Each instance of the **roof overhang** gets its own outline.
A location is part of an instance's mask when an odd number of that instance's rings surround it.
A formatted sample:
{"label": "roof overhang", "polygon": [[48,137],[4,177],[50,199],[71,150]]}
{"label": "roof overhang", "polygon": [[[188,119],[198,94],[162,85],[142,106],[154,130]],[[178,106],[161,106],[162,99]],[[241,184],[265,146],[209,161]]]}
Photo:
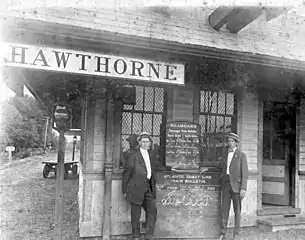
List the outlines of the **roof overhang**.
{"label": "roof overhang", "polygon": [[[29,42],[39,45],[43,45],[56,46],[60,45],[78,49],[101,49],[101,44],[122,46],[126,48],[132,48],[156,51],[161,54],[169,54],[174,55],[177,60],[184,60],[188,58],[207,58],[232,61],[238,63],[248,63],[258,65],[291,69],[300,70],[305,70],[305,66],[303,61],[281,57],[246,52],[199,45],[187,44],[143,37],[110,32],[93,29],[89,29],[81,26],[74,26],[49,22],[41,21],[19,17],[7,17],[2,21],[3,33],[2,40],[10,42],[20,43]],[[10,31],[3,31],[4,29],[10,29]],[[87,41],[86,45],[82,44]]]}

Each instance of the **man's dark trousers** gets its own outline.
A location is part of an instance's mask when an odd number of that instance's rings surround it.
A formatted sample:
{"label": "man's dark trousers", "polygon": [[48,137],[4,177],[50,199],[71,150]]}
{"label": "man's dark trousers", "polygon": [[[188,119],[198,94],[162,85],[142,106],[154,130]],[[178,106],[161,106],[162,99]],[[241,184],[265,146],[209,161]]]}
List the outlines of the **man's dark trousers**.
{"label": "man's dark trousers", "polygon": [[147,237],[149,237],[153,235],[155,227],[157,212],[156,203],[154,198],[153,197],[151,189],[149,180],[147,180],[147,190],[145,193],[144,199],[142,205],[136,204],[132,202],[130,202],[131,206],[131,216],[132,230],[132,234],[133,238],[139,238],[140,236],[140,223],[141,211],[142,207],[144,208],[146,215],[146,221],[147,234],[146,232]]}
{"label": "man's dark trousers", "polygon": [[235,220],[234,235],[239,235],[241,216],[241,199],[240,194],[233,191],[232,187],[230,182],[229,175],[226,174],[222,177],[221,182],[221,230],[221,234],[225,235],[226,233],[229,214],[231,204],[231,200],[233,201],[233,205],[235,217]]}

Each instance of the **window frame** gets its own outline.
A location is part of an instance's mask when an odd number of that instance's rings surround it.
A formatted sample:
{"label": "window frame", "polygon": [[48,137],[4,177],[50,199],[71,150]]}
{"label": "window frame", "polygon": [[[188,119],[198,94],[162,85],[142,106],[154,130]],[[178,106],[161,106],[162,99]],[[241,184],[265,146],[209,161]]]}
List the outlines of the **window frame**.
{"label": "window frame", "polygon": [[[201,129],[200,133],[201,145],[201,165],[212,166],[217,166],[219,163],[219,158],[224,154],[227,147],[226,140],[226,133],[231,132],[237,133],[237,118],[238,114],[237,101],[237,96],[236,92],[232,91],[220,90],[222,91],[211,89],[202,88],[199,90],[198,105],[198,123]],[[206,112],[206,104],[202,111],[201,102],[201,92],[211,93],[208,99],[208,102],[213,93],[217,93],[217,98],[216,108],[215,112],[209,111],[211,112]],[[220,133],[221,137],[222,148],[220,153],[217,156],[216,147],[206,147],[207,143],[207,137],[209,138],[216,133]],[[205,116],[208,118],[214,116],[214,130],[209,132],[206,130],[205,133],[202,128],[201,119],[200,121],[201,116]],[[231,126],[230,131],[225,131],[225,128],[224,128],[222,132],[217,132],[217,125],[216,123],[219,116],[224,118],[223,121],[224,127],[225,125],[225,118],[230,117],[231,119]],[[233,114],[227,114],[227,94],[233,94]],[[221,93],[225,94],[225,102],[224,113],[219,113],[219,94]],[[209,156],[210,152],[209,151],[210,149],[214,149],[214,153],[216,159],[212,161],[206,161],[212,156]],[[208,124],[205,124],[205,129],[208,128]]]}
{"label": "window frame", "polygon": [[[132,109],[124,109],[124,105],[125,104],[121,103],[119,112],[120,110],[119,133],[120,131],[119,138],[119,153],[117,156],[115,167],[115,171],[119,172],[123,172],[123,167],[121,163],[123,159],[123,150],[122,146],[123,142],[123,135],[124,136],[130,135],[122,132],[123,128],[122,124],[123,120],[123,113],[126,112],[130,112],[131,114],[138,113],[142,114],[142,124],[143,122],[144,114],[152,114],[152,128],[151,126],[152,133],[149,134],[154,134],[153,129],[154,119],[153,115],[161,115],[161,125],[164,125],[166,121],[167,117],[167,101],[168,91],[166,87],[164,86],[148,84],[135,84],[129,83],[131,84],[125,84],[127,85],[137,87],[135,86],[142,87],[143,87],[143,100],[142,98],[143,103],[143,107],[141,110],[137,109],[135,109],[135,105],[132,106]],[[145,110],[145,91],[144,89],[150,88],[150,87],[154,89],[153,99],[153,107],[152,111],[148,110]],[[157,88],[163,89],[163,111],[155,111],[155,101],[156,99],[155,90]],[[160,155],[162,156],[161,151],[162,153],[162,128],[160,125],[160,128],[159,135],[152,135],[152,137],[158,137],[159,139]],[[133,134],[133,124],[131,120],[131,134]],[[141,132],[143,131],[143,123],[142,125]],[[117,126],[118,124],[118,120],[116,124]]]}

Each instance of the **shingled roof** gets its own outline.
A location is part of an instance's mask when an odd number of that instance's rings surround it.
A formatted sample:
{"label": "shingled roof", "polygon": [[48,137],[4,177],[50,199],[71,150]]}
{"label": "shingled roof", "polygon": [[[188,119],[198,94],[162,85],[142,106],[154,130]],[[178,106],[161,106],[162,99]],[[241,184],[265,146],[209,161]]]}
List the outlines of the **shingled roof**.
{"label": "shingled roof", "polygon": [[68,8],[55,6],[57,7],[41,7],[13,10],[7,11],[2,14],[5,17],[15,17],[53,23],[84,27],[84,28],[142,37],[197,46],[206,46],[220,49],[237,51],[254,54],[259,54],[282,58],[286,58],[294,60],[305,61],[305,17],[301,13],[304,8],[292,9],[287,13],[267,22],[263,14],[256,20],[236,34],[231,33],[225,30],[216,31],[208,24],[208,16],[216,9],[207,7],[203,8],[196,7],[182,8],[160,7],[123,8],[89,7],[70,7]]}

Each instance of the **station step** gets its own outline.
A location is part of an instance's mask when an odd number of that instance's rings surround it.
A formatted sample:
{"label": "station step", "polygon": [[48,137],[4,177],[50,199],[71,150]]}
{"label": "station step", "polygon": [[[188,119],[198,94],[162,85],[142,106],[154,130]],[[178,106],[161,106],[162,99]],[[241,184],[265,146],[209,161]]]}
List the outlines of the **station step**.
{"label": "station step", "polygon": [[282,231],[292,229],[305,229],[305,217],[287,217],[283,218],[275,218],[265,219],[263,220],[261,219],[257,221],[258,225],[259,228],[265,231],[272,232]]}

